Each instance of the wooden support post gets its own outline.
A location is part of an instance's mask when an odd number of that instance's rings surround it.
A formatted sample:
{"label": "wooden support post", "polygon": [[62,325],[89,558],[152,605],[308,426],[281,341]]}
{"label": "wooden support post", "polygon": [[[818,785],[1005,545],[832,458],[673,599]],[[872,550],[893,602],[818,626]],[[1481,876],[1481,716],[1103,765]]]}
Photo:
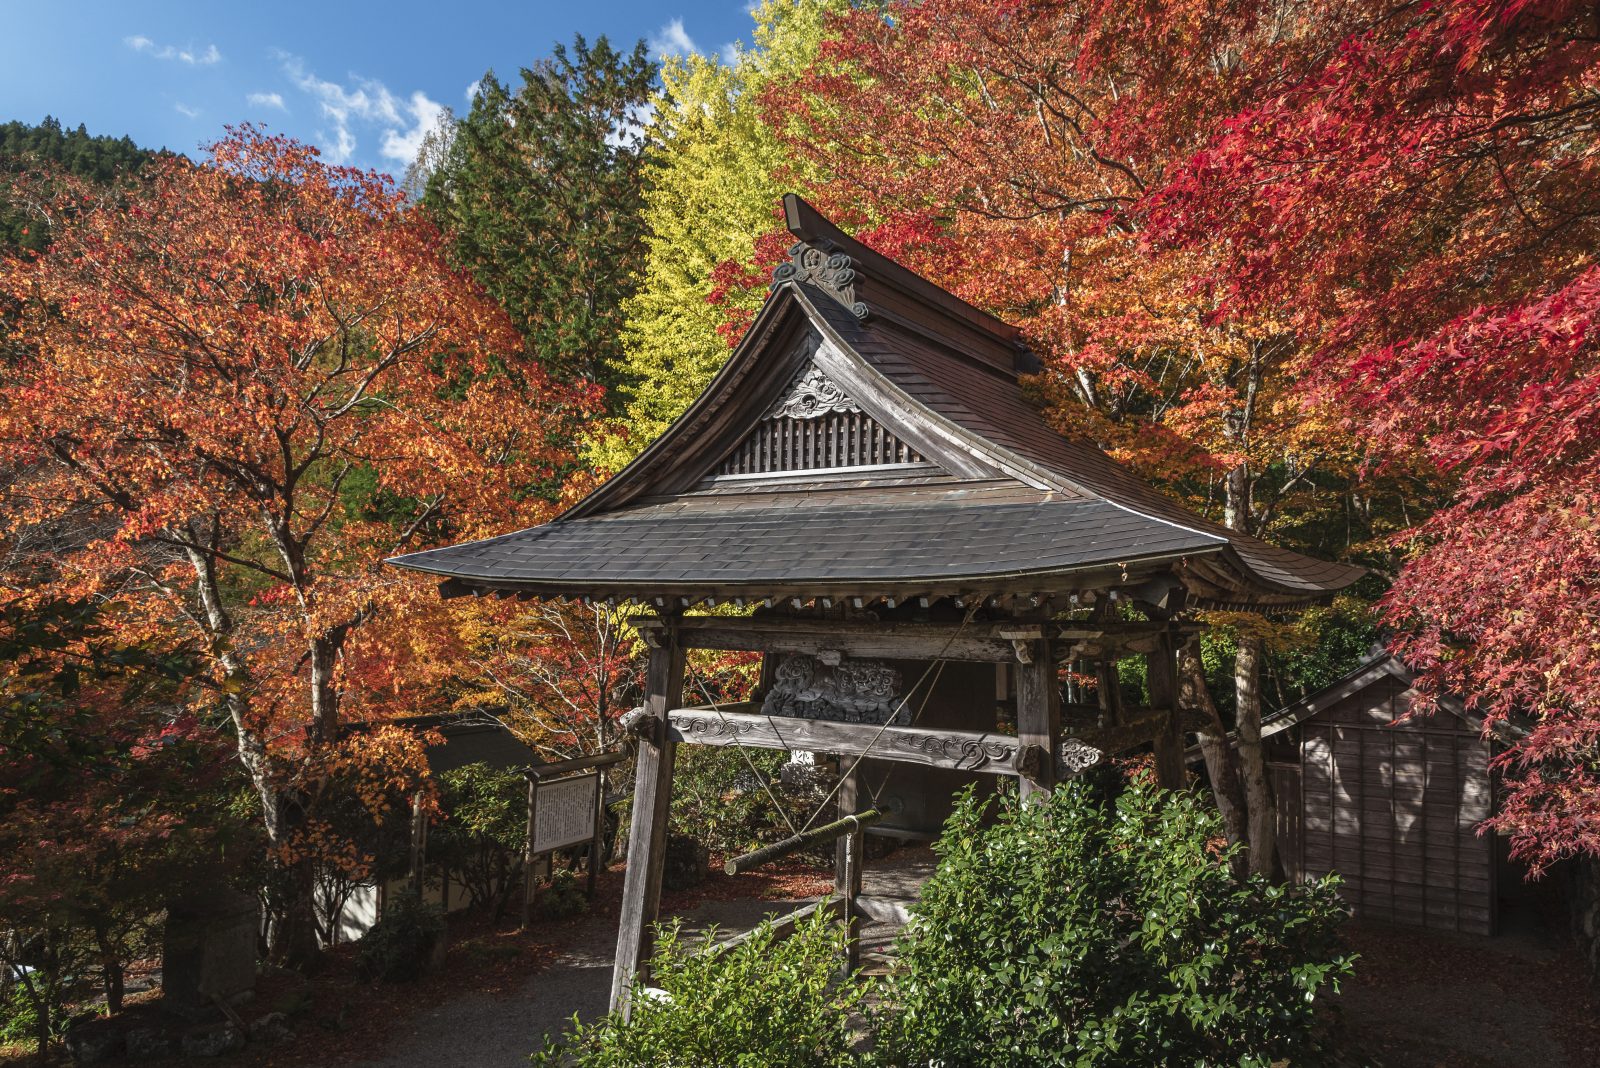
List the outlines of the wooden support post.
{"label": "wooden support post", "polygon": [[1180,789],[1187,784],[1180,710],[1178,706],[1177,644],[1171,631],[1162,635],[1154,651],[1147,655],[1147,675],[1151,707],[1168,709],[1166,721],[1152,741],[1158,783],[1165,789]]}
{"label": "wooden support post", "polygon": [[1096,660],[1097,699],[1101,713],[1101,720],[1105,726],[1114,726],[1123,723],[1123,711],[1120,679],[1117,661],[1112,654],[1105,654]]}
{"label": "wooden support post", "polygon": [[527,777],[527,811],[525,837],[523,853],[524,875],[524,890],[522,914],[522,926],[526,929],[531,923],[537,892],[537,879],[535,871],[535,842],[539,777],[530,773]]}
{"label": "wooden support post", "polygon": [[425,867],[427,828],[426,814],[423,805],[425,794],[420,790],[413,795],[412,805],[410,837],[409,876],[412,888],[420,900],[425,890]]}
{"label": "wooden support post", "polygon": [[600,768],[596,774],[594,812],[594,832],[591,839],[587,881],[587,896],[591,902],[595,898],[598,874],[603,859],[606,809],[605,796],[608,773],[605,768]]}
{"label": "wooden support post", "polygon": [[652,944],[652,927],[657,921],[667,839],[668,813],[676,747],[666,722],[667,713],[682,701],[685,660],[677,632],[667,627],[650,651],[644,712],[645,720],[638,724],[636,770],[626,872],[610,1001],[611,1010],[629,1014],[631,985],[645,981]]}
{"label": "wooden support post", "polygon": [[[860,964],[859,929],[856,901],[862,890],[862,866],[864,847],[864,830],[858,827],[851,833],[840,837],[836,842],[835,865],[835,895],[839,901],[840,913],[847,937],[846,972],[854,972]],[[860,788],[860,771],[853,767],[842,774],[837,794],[839,812],[854,812],[859,800]]]}
{"label": "wooden support post", "polygon": [[1023,798],[1049,793],[1056,780],[1055,767],[1060,741],[1060,692],[1055,661],[1048,640],[1037,639],[1026,642],[1026,650],[1018,648],[1019,662],[1016,668],[1017,735],[1019,746],[1036,746],[1044,752],[1044,759],[1038,761],[1032,778],[1023,777],[1020,784]]}

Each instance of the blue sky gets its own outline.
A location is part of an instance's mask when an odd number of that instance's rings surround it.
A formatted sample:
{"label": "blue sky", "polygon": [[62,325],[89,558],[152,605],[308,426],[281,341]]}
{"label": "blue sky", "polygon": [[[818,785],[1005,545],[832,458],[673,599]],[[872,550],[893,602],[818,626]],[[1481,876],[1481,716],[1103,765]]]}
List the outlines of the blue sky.
{"label": "blue sky", "polygon": [[330,159],[402,174],[423,133],[445,105],[464,113],[470,86],[490,67],[506,78],[579,32],[591,40],[604,33],[618,46],[646,38],[658,52],[717,52],[750,34],[749,0],[668,0],[667,4],[614,0],[522,0],[518,2],[391,2],[214,0],[210,3],[89,0],[0,0],[0,121],[38,122],[49,113],[71,128],[83,122],[92,134],[130,135],[139,145],[188,152],[221,134],[224,124],[252,120],[318,145]]}

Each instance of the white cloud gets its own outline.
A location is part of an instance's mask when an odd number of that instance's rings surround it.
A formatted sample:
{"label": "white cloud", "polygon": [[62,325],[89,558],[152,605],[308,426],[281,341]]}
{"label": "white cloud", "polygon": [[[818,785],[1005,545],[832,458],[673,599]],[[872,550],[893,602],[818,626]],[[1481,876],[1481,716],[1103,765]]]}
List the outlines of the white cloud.
{"label": "white cloud", "polygon": [[482,83],[481,79],[475,79],[466,87],[465,94],[465,98],[470,105],[475,100],[481,90]]}
{"label": "white cloud", "polygon": [[253,92],[246,95],[247,103],[257,107],[270,108],[280,110],[287,110],[283,97],[278,92]]}
{"label": "white cloud", "polygon": [[682,18],[674,18],[649,38],[649,48],[656,57],[685,56],[700,51],[685,29]]}
{"label": "white cloud", "polygon": [[380,136],[380,151],[385,158],[408,164],[415,158],[423,137],[440,123],[445,109],[419,90],[403,100],[397,97],[381,82],[352,75],[347,84],[323,79],[306,69],[302,60],[295,56],[280,55],[284,70],[295,86],[314,99],[334,129],[321,135],[333,143],[328,154],[335,163],[348,162],[359,145],[356,132],[361,125],[376,128]]}
{"label": "white cloud", "polygon": [[179,113],[191,119],[197,118],[201,113],[199,109],[192,107],[180,102],[174,104],[174,109]]}
{"label": "white cloud", "polygon": [[724,66],[733,67],[737,65],[740,54],[740,41],[731,41],[723,45],[718,53],[720,60]]}
{"label": "white cloud", "polygon": [[424,137],[439,126],[446,112],[442,105],[430,99],[421,91],[414,91],[406,108],[414,123],[406,130],[389,129],[384,132],[381,148],[383,155],[390,159],[409,163],[417,157]]}
{"label": "white cloud", "polygon": [[192,48],[181,48],[171,45],[159,45],[149,37],[142,35],[132,35],[124,39],[124,43],[136,52],[144,53],[161,60],[176,60],[192,66],[210,66],[221,62],[223,57],[214,44],[208,44],[204,50],[197,51]]}

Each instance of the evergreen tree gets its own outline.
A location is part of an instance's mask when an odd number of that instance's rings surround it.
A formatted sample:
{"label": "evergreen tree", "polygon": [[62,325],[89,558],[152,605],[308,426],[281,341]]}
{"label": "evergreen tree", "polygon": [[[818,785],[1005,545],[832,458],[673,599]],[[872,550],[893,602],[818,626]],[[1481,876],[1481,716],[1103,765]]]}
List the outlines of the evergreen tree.
{"label": "evergreen tree", "polygon": [[612,387],[620,359],[621,301],[632,292],[644,233],[640,212],[647,134],[637,124],[655,86],[656,70],[642,41],[629,53],[619,52],[602,36],[591,47],[580,35],[570,50],[558,45],[550,58],[521,71],[521,85],[514,88],[487,73],[468,115],[455,126],[445,158],[427,179],[423,206],[451,237],[453,255],[508,312],[532,353],[550,373],[567,378],[586,377]]}
{"label": "evergreen tree", "polygon": [[[711,57],[691,56],[665,62],[650,132],[654,144],[646,167],[644,272],[637,291],[625,301],[626,434],[591,441],[586,455],[596,466],[615,471],[665,429],[701,391],[729,356],[728,309],[712,302],[718,270],[749,263],[760,238],[781,232],[780,197],[788,188],[804,189],[819,180],[817,168],[792,159],[764,117],[763,93],[775,82],[799,76],[815,58],[828,14],[848,7],[842,0],[769,0],[757,9],[753,48],[739,50],[731,65]],[[754,308],[762,293],[751,289],[734,298]]]}
{"label": "evergreen tree", "polygon": [[18,180],[46,166],[97,184],[108,184],[135,174],[148,161],[161,153],[139,148],[127,137],[91,136],[82,124],[68,133],[58,119],[48,115],[38,126],[15,121],[0,125],[0,252],[24,248],[41,250],[48,239],[43,217],[17,202]]}

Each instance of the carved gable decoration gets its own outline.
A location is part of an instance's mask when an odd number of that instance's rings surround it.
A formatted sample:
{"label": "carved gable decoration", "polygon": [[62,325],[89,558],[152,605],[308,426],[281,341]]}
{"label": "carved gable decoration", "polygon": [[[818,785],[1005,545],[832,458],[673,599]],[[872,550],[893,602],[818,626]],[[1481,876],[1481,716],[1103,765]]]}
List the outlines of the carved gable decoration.
{"label": "carved gable decoration", "polygon": [[716,477],[784,474],[846,468],[870,468],[928,464],[925,457],[868,413],[817,365],[809,362],[793,379],[744,440],[722,460],[713,473]]}
{"label": "carved gable decoration", "polygon": [[765,414],[767,419],[780,418],[811,419],[837,412],[860,413],[861,407],[816,366],[812,364],[803,369],[792,382],[782,398]]}
{"label": "carved gable decoration", "polygon": [[910,713],[901,700],[902,681],[898,670],[879,661],[863,659],[841,661],[836,665],[829,665],[812,656],[792,653],[777,664],[762,710],[765,715],[879,725],[889,721],[898,726],[909,725]]}
{"label": "carved gable decoration", "polygon": [[858,278],[855,261],[849,255],[837,250],[834,241],[820,237],[813,243],[799,242],[789,248],[789,261],[779,264],[774,271],[772,287],[791,281],[815,286],[849,310],[859,319],[865,320],[871,312],[868,306],[857,299],[856,285]]}

